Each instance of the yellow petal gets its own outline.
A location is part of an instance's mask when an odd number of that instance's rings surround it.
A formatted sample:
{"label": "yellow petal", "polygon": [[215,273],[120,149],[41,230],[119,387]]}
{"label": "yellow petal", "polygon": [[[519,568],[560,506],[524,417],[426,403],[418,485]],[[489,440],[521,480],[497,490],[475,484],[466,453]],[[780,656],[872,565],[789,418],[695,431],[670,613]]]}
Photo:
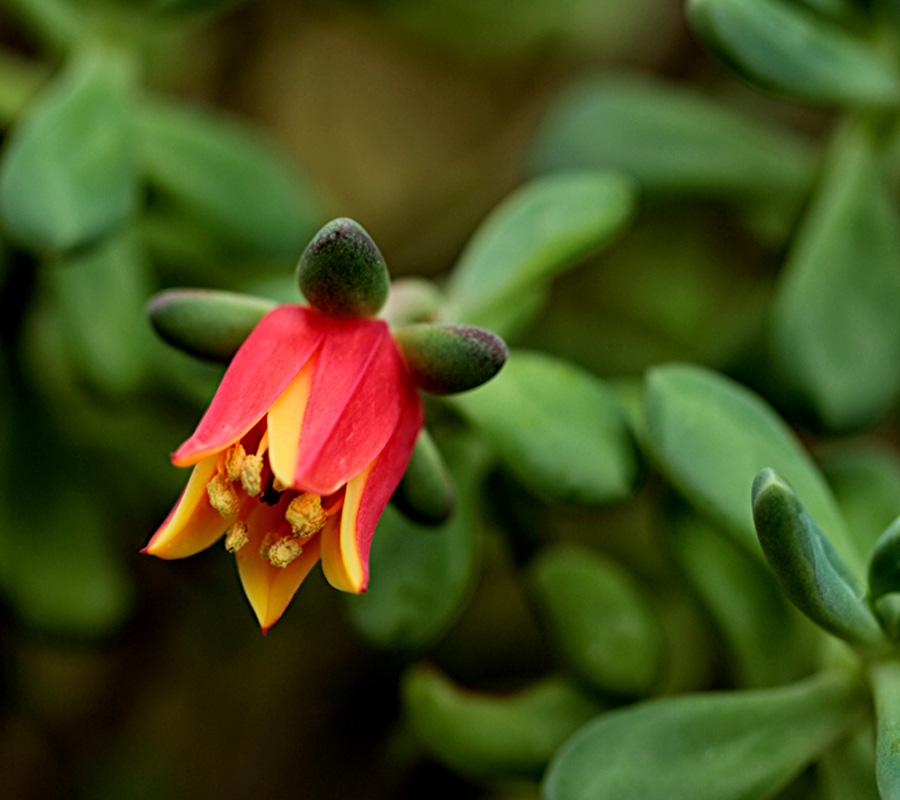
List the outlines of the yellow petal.
{"label": "yellow petal", "polygon": [[279,619],[299,587],[319,558],[319,536],[303,543],[303,553],[286,567],[276,567],[259,554],[260,545],[267,533],[275,531],[284,536],[290,535],[290,527],[284,518],[288,497],[271,508],[259,502],[246,520],[250,539],[235,555],[243,588],[264,633]]}
{"label": "yellow petal", "polygon": [[358,546],[357,529],[356,523],[360,505],[367,482],[377,459],[377,457],[358,475],[349,481],[346,485],[343,507],[340,514],[340,525],[329,526],[321,532],[322,544],[322,564],[325,577],[334,588],[347,592],[360,593],[366,589],[366,573]]}
{"label": "yellow petal", "polygon": [[210,505],[207,492],[207,484],[216,472],[218,453],[198,463],[193,469],[186,488],[169,517],[153,536],[143,552],[165,559],[175,559],[190,556],[212,545],[224,532],[230,524]]}
{"label": "yellow petal", "polygon": [[275,477],[286,486],[293,486],[297,463],[299,442],[303,420],[318,359],[314,354],[268,411],[267,421],[269,437],[269,461]]}

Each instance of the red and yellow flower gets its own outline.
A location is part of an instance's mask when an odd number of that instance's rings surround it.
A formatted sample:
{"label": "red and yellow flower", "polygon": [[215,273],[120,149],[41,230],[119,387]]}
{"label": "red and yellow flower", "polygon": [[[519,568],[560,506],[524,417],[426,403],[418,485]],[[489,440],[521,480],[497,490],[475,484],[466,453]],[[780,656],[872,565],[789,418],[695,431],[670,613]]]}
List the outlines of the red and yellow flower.
{"label": "red and yellow flower", "polygon": [[326,579],[339,590],[360,593],[368,584],[370,545],[377,521],[402,477],[423,423],[423,409],[416,387],[385,321],[330,317],[302,305],[285,305],[268,312],[236,353],[208,409],[193,435],[171,456],[175,466],[193,466],[193,472],[177,504],[143,551],[165,559],[184,558],[208,547],[224,535],[226,548],[234,553],[245,592],[264,631],[278,620],[301,583],[320,558]]}

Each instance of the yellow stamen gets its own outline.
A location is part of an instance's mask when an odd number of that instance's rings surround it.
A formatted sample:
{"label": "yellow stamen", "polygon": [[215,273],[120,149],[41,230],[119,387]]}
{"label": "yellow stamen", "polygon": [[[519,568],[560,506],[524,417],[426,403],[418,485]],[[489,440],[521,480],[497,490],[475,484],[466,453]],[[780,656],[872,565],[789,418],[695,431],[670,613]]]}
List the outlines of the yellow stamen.
{"label": "yellow stamen", "polygon": [[269,437],[268,430],[265,430],[260,440],[259,444],[257,448],[256,455],[260,457],[265,454],[268,448],[268,441]]}
{"label": "yellow stamen", "polygon": [[224,475],[216,473],[206,486],[210,504],[216,510],[225,518],[233,517],[238,512],[240,503],[237,493]]}
{"label": "yellow stamen", "polygon": [[283,492],[289,488],[281,482],[277,477],[273,476],[273,490],[276,492]]}
{"label": "yellow stamen", "polygon": [[267,556],[271,564],[276,567],[282,568],[286,567],[302,554],[303,549],[299,540],[293,536],[286,536],[277,541],[269,548]]}
{"label": "yellow stamen", "polygon": [[262,486],[261,475],[263,466],[261,457],[257,455],[248,455],[243,460],[240,475],[241,483],[248,496],[255,497],[260,493]]}
{"label": "yellow stamen", "polygon": [[225,472],[229,481],[236,481],[241,477],[243,464],[245,456],[245,450],[241,443],[237,443],[226,451],[225,462]]}
{"label": "yellow stamen", "polygon": [[242,521],[237,521],[232,524],[226,533],[224,544],[227,551],[233,553],[239,551],[249,540],[248,525]]}
{"label": "yellow stamen", "polygon": [[327,513],[323,510],[320,496],[305,493],[294,498],[290,503],[285,513],[285,518],[291,526],[294,535],[303,538],[307,538],[318,532],[325,526],[327,519]]}

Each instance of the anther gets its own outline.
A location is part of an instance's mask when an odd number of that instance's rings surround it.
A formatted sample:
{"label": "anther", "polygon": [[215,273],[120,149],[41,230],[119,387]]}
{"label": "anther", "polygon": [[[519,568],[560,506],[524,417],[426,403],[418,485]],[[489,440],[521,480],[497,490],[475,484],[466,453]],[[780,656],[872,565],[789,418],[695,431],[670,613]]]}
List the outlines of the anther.
{"label": "anther", "polygon": [[237,493],[224,475],[216,473],[207,485],[207,489],[210,505],[225,518],[233,517],[238,511],[240,503]]}
{"label": "anther", "polygon": [[225,458],[225,471],[229,481],[235,481],[242,477],[242,467],[245,457],[245,450],[241,443],[237,443],[227,450]]}
{"label": "anther", "polygon": [[239,551],[249,540],[248,525],[242,521],[237,521],[230,526],[226,533],[224,544],[227,551],[233,553]]}
{"label": "anther", "polygon": [[274,544],[278,542],[281,537],[276,531],[271,531],[266,533],[260,543],[259,551],[259,556],[264,559],[268,559],[270,550]]}
{"label": "anther", "polygon": [[261,490],[262,458],[256,455],[248,455],[243,460],[240,472],[241,483],[244,489],[249,496],[254,497],[258,496]]}
{"label": "anther", "polygon": [[295,536],[306,538],[320,531],[325,525],[327,521],[327,515],[323,509],[320,497],[309,493],[305,493],[294,498],[290,503],[285,513],[285,518],[290,525]]}
{"label": "anther", "polygon": [[303,550],[301,543],[295,536],[287,536],[280,539],[270,546],[267,556],[269,561],[273,566],[281,568],[286,567],[300,556]]}

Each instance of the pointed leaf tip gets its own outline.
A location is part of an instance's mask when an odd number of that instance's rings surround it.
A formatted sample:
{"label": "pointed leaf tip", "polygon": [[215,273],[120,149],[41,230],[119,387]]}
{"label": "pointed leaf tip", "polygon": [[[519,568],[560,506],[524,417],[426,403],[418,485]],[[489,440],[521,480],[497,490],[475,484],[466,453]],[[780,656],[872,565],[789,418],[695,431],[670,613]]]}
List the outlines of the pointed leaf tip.
{"label": "pointed leaf tip", "polygon": [[230,292],[195,289],[174,289],[156,294],[146,306],[146,313],[157,334],[168,343],[198,357],[223,362],[230,360],[264,315],[277,305],[272,301]]}
{"label": "pointed leaf tip", "polygon": [[313,308],[327,316],[341,318],[370,318],[377,314],[387,299],[390,283],[385,262],[378,248],[363,228],[355,221],[340,217],[328,223],[317,233],[300,258],[296,274],[300,290]]}
{"label": "pointed leaf tip", "polygon": [[393,334],[415,383],[422,390],[437,394],[450,394],[470,390],[488,381],[501,369],[509,354],[506,344],[499,336],[483,328],[448,324],[417,324],[396,329]]}

